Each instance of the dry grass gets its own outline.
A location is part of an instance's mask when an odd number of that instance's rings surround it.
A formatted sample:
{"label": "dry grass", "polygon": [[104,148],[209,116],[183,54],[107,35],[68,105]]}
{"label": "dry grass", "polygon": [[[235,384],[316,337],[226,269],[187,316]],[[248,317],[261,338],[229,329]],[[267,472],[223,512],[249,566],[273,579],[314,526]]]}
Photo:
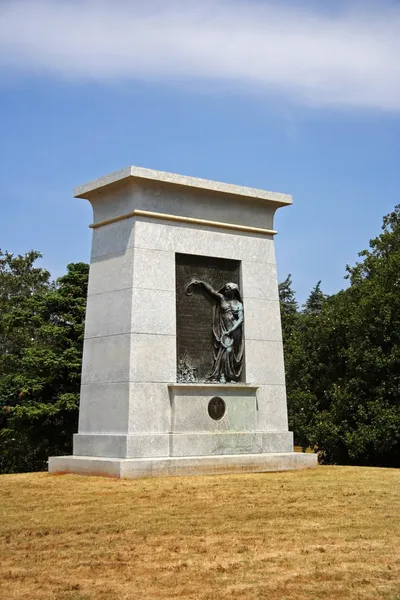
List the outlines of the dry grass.
{"label": "dry grass", "polygon": [[400,600],[400,558],[398,546],[400,540],[399,471],[367,468],[321,467],[316,470],[269,474],[136,480],[132,481],[38,474],[0,476],[0,598],[5,600],[122,600],[126,599],[157,600],[181,598],[206,600],[271,598],[275,600],[370,599]]}

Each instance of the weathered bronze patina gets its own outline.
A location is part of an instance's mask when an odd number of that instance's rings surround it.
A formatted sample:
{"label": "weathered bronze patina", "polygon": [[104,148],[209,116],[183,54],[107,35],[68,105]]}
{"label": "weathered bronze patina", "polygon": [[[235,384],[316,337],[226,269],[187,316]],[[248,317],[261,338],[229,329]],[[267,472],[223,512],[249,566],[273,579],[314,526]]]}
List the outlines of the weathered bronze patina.
{"label": "weathered bronze patina", "polygon": [[244,352],[243,319],[243,305],[239,289],[240,265],[238,261],[188,255],[176,254],[176,277],[178,382],[212,381],[222,383],[242,380]]}
{"label": "weathered bronze patina", "polygon": [[224,416],[226,411],[226,407],[225,403],[223,399],[219,397],[214,397],[209,401],[208,408],[208,412],[210,417],[214,420],[220,420]]}

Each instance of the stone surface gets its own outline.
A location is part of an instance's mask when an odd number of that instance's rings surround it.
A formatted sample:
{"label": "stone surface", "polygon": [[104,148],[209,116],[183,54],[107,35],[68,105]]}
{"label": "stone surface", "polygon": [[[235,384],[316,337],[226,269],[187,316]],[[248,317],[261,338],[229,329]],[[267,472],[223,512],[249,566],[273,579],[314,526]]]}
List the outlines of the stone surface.
{"label": "stone surface", "polygon": [[249,454],[233,455],[229,456],[165,458],[121,459],[116,458],[107,459],[96,457],[85,457],[75,456],[55,457],[49,458],[49,473],[76,473],[86,475],[99,475],[122,478],[140,478],[191,475],[213,475],[218,474],[268,472],[313,468],[317,467],[317,455],[294,452],[282,453],[260,454],[253,455]]}
{"label": "stone surface", "polygon": [[90,266],[88,290],[88,296],[104,293],[127,289],[132,287],[133,268],[134,260],[134,251],[132,247],[131,249],[122,254],[101,256],[92,259]]}
{"label": "stone surface", "polygon": [[278,300],[271,300],[246,298],[246,320],[245,324],[246,332],[246,338],[249,340],[254,340],[280,342],[282,341],[280,310],[280,305]]}
{"label": "stone surface", "polygon": [[224,455],[239,454],[253,454],[267,452],[289,452],[293,450],[293,436],[291,432],[245,432],[235,431],[212,433],[204,433],[195,431],[191,433],[171,434],[170,439],[170,456]]}
{"label": "stone surface", "polygon": [[170,439],[168,434],[163,434],[151,433],[130,435],[104,434],[83,434],[79,433],[74,435],[73,442],[73,451],[74,455],[84,456],[93,455],[104,457],[118,457],[122,458],[141,457],[168,456],[169,452]]}
{"label": "stone surface", "polygon": [[130,388],[130,384],[128,381],[119,383],[96,383],[82,384],[81,389],[79,420],[79,431],[84,434],[89,433],[120,433],[127,434],[129,429]]}
{"label": "stone surface", "polygon": [[152,290],[160,290],[175,292],[175,256],[174,252],[169,252],[158,250],[135,247],[134,253],[133,287],[141,289]]}
{"label": "stone surface", "polygon": [[281,341],[252,340],[247,338],[247,331],[246,333],[246,370],[247,382],[251,384],[268,384],[277,385],[285,383],[285,377],[283,355],[283,345]]}
{"label": "stone surface", "polygon": [[[171,405],[171,433],[206,432],[212,433],[231,432],[246,432],[256,430],[257,426],[257,387],[237,384],[228,385],[224,384],[178,384],[169,386]],[[226,412],[221,420],[213,420],[208,414],[208,404],[213,397],[221,397],[226,404]]]}
{"label": "stone surface", "polygon": [[[247,262],[271,263],[275,265],[275,257],[273,237],[259,234],[247,234],[236,232],[228,232],[202,226],[190,226],[180,223],[165,223],[160,220],[147,221],[139,218],[128,220],[134,230],[134,235],[126,233],[120,236],[119,247],[122,251],[124,243],[128,247],[142,248],[162,251],[240,260],[245,258]],[[94,235],[99,231],[116,226],[117,222],[94,231]],[[101,253],[101,248],[96,251]],[[113,249],[117,247],[116,242]]]}
{"label": "stone surface", "polygon": [[112,223],[94,230],[93,231],[91,254],[91,262],[95,259],[120,256],[125,254],[127,250],[134,247],[134,228],[132,219],[124,219],[124,220]]}
{"label": "stone surface", "polygon": [[130,334],[132,331],[132,289],[128,289],[116,290],[90,296],[88,296],[87,302],[85,326],[85,339],[113,336],[124,334]]}
{"label": "stone surface", "polygon": [[165,383],[144,383],[134,382],[130,384],[129,407],[129,433],[141,433],[145,432],[154,433],[167,433],[171,431],[171,421],[172,419],[170,398],[168,388]]}
{"label": "stone surface", "polygon": [[[276,265],[272,262],[254,262],[243,259],[242,264],[242,285],[243,295],[248,299],[256,299],[278,301],[279,299],[277,276]],[[272,250],[267,258],[271,259]]]}
{"label": "stone surface", "polygon": [[188,187],[225,194],[242,196],[254,199],[259,199],[267,201],[276,202],[279,206],[292,204],[292,197],[287,194],[277,193],[259,189],[240,186],[198,178],[143,168],[134,166],[131,166],[75,188],[74,193],[74,197],[87,198],[90,193],[96,192],[118,182],[125,182],[130,179],[137,180],[149,180],[153,182],[160,182],[179,186]]}
{"label": "stone surface", "polygon": [[74,435],[73,448],[74,455],[85,456],[97,455],[103,457],[116,457],[123,458],[161,456],[197,456],[237,454],[241,453],[288,452],[293,449],[293,436],[291,432],[285,431],[276,432],[220,430],[206,432],[195,429],[191,431],[175,432],[165,434],[157,433],[137,433],[129,435],[119,434],[94,433],[88,434],[79,433]]}
{"label": "stone surface", "polygon": [[175,335],[176,316],[175,311],[175,295],[174,291],[156,290],[148,290],[144,288],[128,288],[89,296],[87,304],[87,316],[85,326],[85,338],[103,337],[129,333],[146,333],[162,335]]}
{"label": "stone surface", "polygon": [[124,334],[90,338],[85,339],[84,343],[82,373],[82,385],[90,383],[106,383],[125,382],[129,381],[130,375],[130,358],[132,342],[132,337],[130,333]]}
{"label": "stone surface", "polygon": [[286,401],[286,389],[284,384],[276,385],[260,385],[257,392],[257,397],[258,401],[257,408],[257,425],[256,429],[262,431],[284,431],[288,430],[288,417]]}
{"label": "stone surface", "polygon": [[176,376],[176,335],[131,334],[130,376],[130,380],[136,382],[161,383],[159,382],[169,383],[175,380]]}
{"label": "stone surface", "polygon": [[136,333],[162,335],[175,336],[176,325],[175,294],[173,291],[168,291],[156,289],[149,290],[144,288],[133,288],[133,294],[131,327],[131,332]]}
{"label": "stone surface", "polygon": [[181,187],[175,187],[170,188],[153,182],[143,181],[118,186],[109,194],[107,188],[94,192],[95,196],[88,194],[88,200],[95,198],[94,207],[94,225],[104,223],[122,215],[128,215],[135,211],[144,211],[148,213],[160,213],[180,217],[222,223],[226,223],[229,214],[229,223],[241,227],[253,227],[273,231],[273,222],[274,212],[280,206],[276,202],[263,200],[249,199],[244,200],[242,196],[232,195],[228,197],[223,195]]}

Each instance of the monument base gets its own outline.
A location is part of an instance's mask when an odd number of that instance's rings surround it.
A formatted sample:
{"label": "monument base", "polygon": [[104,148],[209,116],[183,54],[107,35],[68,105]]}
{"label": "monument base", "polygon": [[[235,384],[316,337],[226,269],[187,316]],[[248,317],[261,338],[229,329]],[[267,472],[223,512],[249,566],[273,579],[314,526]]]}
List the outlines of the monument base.
{"label": "monument base", "polygon": [[105,476],[131,479],[138,478],[172,476],[203,475],[284,471],[310,468],[315,468],[317,464],[317,454],[293,452],[285,453],[246,454],[215,456],[144,458],[127,459],[84,456],[65,456],[49,458],[49,473],[60,474],[71,473],[85,475]]}

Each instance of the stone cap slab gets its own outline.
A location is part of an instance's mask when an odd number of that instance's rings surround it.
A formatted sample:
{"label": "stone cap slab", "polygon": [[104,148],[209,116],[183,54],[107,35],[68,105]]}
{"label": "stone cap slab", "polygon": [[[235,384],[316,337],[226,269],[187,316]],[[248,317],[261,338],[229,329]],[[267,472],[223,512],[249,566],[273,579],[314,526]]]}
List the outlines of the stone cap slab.
{"label": "stone cap slab", "polygon": [[92,193],[106,188],[115,184],[123,182],[132,179],[153,181],[154,182],[208,191],[220,194],[225,194],[247,198],[263,200],[269,203],[274,203],[276,208],[292,204],[292,196],[288,194],[274,192],[208,180],[133,166],[130,166],[123,169],[77,187],[74,191],[74,197],[79,198],[90,199]]}

